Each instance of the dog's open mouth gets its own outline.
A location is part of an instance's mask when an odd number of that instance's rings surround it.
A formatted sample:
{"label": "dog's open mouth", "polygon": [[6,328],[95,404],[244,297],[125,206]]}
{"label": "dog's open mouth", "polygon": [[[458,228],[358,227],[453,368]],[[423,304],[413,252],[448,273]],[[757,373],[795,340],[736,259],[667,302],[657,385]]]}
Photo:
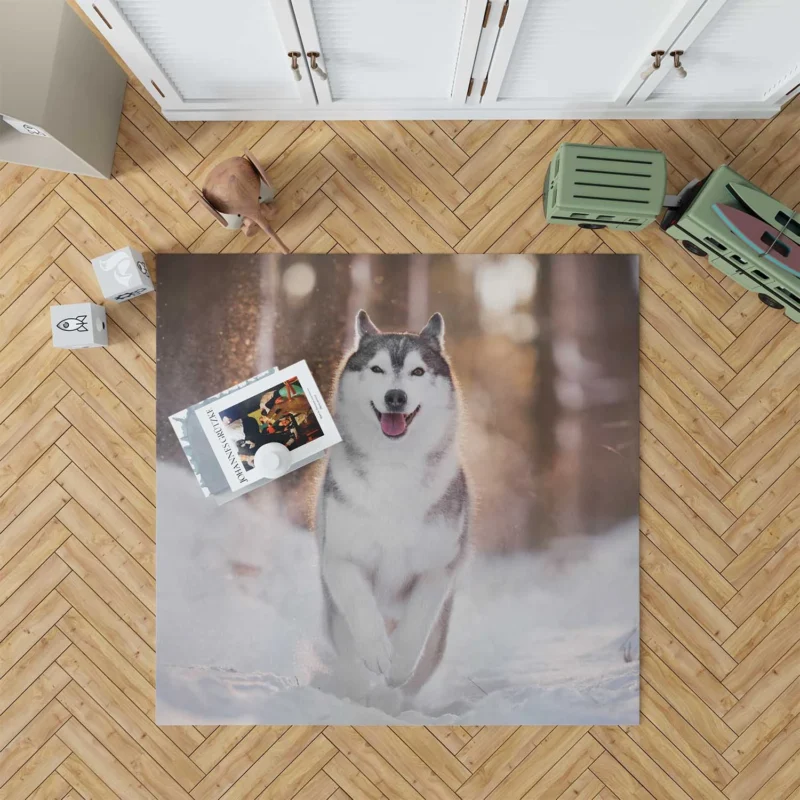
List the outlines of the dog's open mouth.
{"label": "dog's open mouth", "polygon": [[414,411],[409,414],[398,412],[380,412],[372,403],[372,407],[380,423],[382,431],[385,436],[392,438],[398,438],[402,436],[406,433],[408,427],[420,410],[419,404]]}

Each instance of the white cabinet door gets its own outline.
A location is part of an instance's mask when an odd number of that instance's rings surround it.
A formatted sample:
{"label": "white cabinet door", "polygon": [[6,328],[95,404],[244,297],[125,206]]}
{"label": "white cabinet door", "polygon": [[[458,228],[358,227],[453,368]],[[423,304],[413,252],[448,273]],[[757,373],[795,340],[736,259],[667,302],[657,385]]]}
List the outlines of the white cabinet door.
{"label": "white cabinet door", "polygon": [[[194,108],[231,113],[262,109],[278,109],[315,106],[316,102],[304,59],[298,61],[298,71],[292,70],[289,53],[302,51],[289,0],[139,0],[78,0],[79,4],[141,81],[166,111],[190,111]],[[295,79],[299,70],[301,81]]]}
{"label": "white cabinet door", "polygon": [[529,0],[510,0],[506,22],[499,34],[481,104],[512,108],[524,107],[571,111],[601,109],[624,105],[642,83],[640,74],[647,64],[650,52],[659,49],[663,42],[672,41],[702,4],[702,0]]}
{"label": "white cabinet door", "polygon": [[669,50],[684,50],[681,60],[687,76],[682,79],[670,60],[636,94],[632,105],[676,104],[694,110],[700,115],[715,103],[779,103],[794,92],[800,79],[800,44],[798,38],[800,27],[800,0],[714,0],[670,45]]}
{"label": "white cabinet door", "polygon": [[307,60],[315,53],[317,64],[328,78],[315,71],[312,78],[320,108],[346,114],[348,108],[399,110],[438,108],[463,105],[487,0],[404,0],[400,2],[382,2],[378,0],[291,0]]}

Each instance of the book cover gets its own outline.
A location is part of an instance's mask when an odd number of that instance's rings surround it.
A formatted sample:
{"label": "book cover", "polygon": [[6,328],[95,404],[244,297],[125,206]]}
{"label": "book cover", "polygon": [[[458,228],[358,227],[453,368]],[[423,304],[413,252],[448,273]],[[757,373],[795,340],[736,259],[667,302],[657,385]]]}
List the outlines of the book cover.
{"label": "book cover", "polygon": [[170,420],[204,493],[224,501],[270,481],[259,469],[256,457],[258,449],[267,443],[276,442],[285,446],[291,455],[290,472],[321,457],[327,448],[342,440],[317,385],[305,361],[301,361],[283,369],[271,369],[172,415]]}

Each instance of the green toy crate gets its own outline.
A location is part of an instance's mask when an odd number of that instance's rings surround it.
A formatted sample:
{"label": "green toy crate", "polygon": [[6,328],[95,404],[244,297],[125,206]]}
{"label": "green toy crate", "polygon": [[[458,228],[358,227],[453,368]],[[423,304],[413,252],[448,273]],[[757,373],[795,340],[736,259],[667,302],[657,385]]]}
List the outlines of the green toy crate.
{"label": "green toy crate", "polygon": [[560,146],[547,171],[544,188],[544,204],[548,223],[571,224],[586,228],[600,228],[605,227],[627,230],[638,230],[653,222],[661,211],[665,196],[667,175],[665,155],[659,151],[564,143]]}
{"label": "green toy crate", "polygon": [[757,292],[763,303],[775,308],[783,308],[787,316],[795,322],[800,322],[800,277],[780,268],[758,254],[728,228],[712,208],[713,204],[726,204],[746,211],[736,196],[727,188],[730,183],[741,184],[760,190],[728,166],[722,166],[713,171],[701,182],[681,193],[678,207],[668,210],[661,222],[661,228],[673,238],[681,242],[688,251],[699,256],[708,256],[710,263],[749,290]]}

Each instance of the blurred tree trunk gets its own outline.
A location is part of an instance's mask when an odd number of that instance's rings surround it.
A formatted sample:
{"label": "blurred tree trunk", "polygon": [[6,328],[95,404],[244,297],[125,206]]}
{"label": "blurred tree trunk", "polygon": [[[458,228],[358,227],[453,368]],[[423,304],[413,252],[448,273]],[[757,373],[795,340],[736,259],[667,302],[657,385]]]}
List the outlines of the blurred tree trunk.
{"label": "blurred tree trunk", "polygon": [[[560,533],[599,533],[638,512],[638,485],[635,459],[625,458],[638,443],[638,384],[630,365],[638,363],[638,324],[634,262],[619,256],[596,257],[591,267],[580,256],[560,257],[552,269],[551,336],[545,348],[550,351],[553,365],[553,391],[557,408],[551,422],[556,439],[547,455],[551,464],[556,525]],[[543,420],[550,415],[542,408]]]}
{"label": "blurred tree trunk", "polygon": [[[271,366],[285,367],[298,361],[305,360],[323,396],[330,402],[333,386],[333,379],[342,355],[348,348],[353,329],[353,319],[345,319],[352,281],[350,268],[338,259],[332,261],[328,256],[294,255],[284,256],[270,255],[267,269],[261,269],[262,280],[261,292],[254,295],[262,302],[261,335],[270,337],[274,353]],[[319,464],[292,473],[280,479],[281,495],[287,517],[294,523],[310,527],[313,516],[312,499],[315,484],[319,477]],[[314,273],[314,288],[307,294],[300,297],[287,291],[286,272],[299,263],[310,266]],[[309,313],[310,309],[328,309],[330,313]],[[341,318],[334,321],[337,311]]]}
{"label": "blurred tree trunk", "polygon": [[539,335],[536,342],[537,355],[536,360],[537,365],[533,409],[536,434],[533,458],[537,482],[543,485],[543,491],[539,492],[537,515],[542,521],[537,535],[537,539],[548,538],[557,534],[556,523],[556,509],[555,461],[557,452],[555,431],[560,409],[555,392],[556,369],[553,349],[554,339],[554,321],[553,317],[555,290],[554,272],[551,261],[545,257],[540,259],[539,275],[534,303],[535,307],[534,313],[539,325]]}

